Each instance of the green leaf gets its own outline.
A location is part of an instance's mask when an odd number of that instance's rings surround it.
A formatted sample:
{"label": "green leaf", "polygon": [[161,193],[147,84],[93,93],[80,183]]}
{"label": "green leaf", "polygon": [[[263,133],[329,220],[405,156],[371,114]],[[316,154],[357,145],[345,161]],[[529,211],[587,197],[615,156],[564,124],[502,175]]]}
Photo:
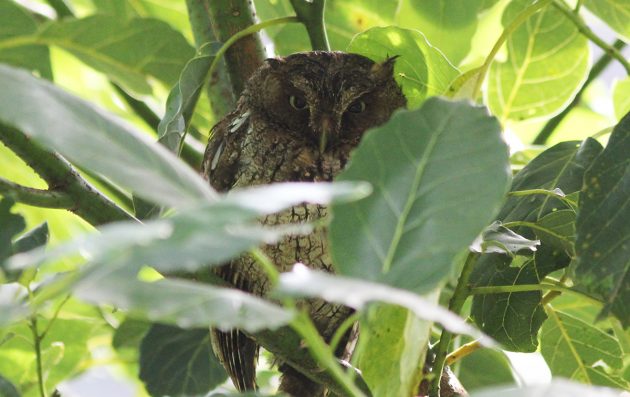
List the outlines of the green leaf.
{"label": "green leaf", "polygon": [[610,335],[571,315],[551,309],[547,311],[549,318],[542,327],[541,342],[541,352],[547,363],[553,375],[578,381],[582,383],[617,387],[622,386],[606,373],[604,366],[619,370],[623,365],[623,353],[618,341]]}
{"label": "green leaf", "polygon": [[46,245],[48,241],[49,236],[48,223],[44,222],[30,230],[24,234],[14,241],[13,246],[13,253],[19,253],[24,252]]}
{"label": "green leaf", "polygon": [[202,46],[198,54],[188,62],[182,71],[179,80],[170,92],[166,105],[166,111],[164,116],[161,120],[158,129],[159,141],[171,150],[177,153],[179,149],[190,121],[200,94],[205,82],[208,71],[217,51],[222,46],[217,42]]}
{"label": "green leaf", "polygon": [[[194,54],[194,49],[181,34],[161,20],[137,18],[127,20],[116,16],[106,15],[94,15],[81,19],[70,19],[52,22],[45,26],[30,41],[36,44],[44,44],[57,46],[71,53],[88,65],[105,74],[111,79],[131,91],[140,94],[151,94],[151,88],[147,81],[149,75],[172,87],[177,81],[180,73],[186,63]],[[0,49],[4,46],[0,41]]]}
{"label": "green leaf", "polygon": [[0,263],[1,263],[12,254],[12,240],[14,236],[23,230],[26,226],[24,218],[20,215],[9,212],[14,204],[14,202],[11,198],[3,197],[0,200]]}
{"label": "green leaf", "polygon": [[583,4],[594,14],[608,24],[608,26],[614,30],[628,42],[630,39],[630,27],[627,22],[630,17],[630,4],[625,0],[584,0]]}
{"label": "green leaf", "polygon": [[487,227],[471,246],[471,250],[477,252],[506,254],[512,256],[522,251],[526,251],[533,252],[540,243],[539,241],[531,240],[525,238],[515,233],[511,230],[503,226],[498,222],[494,222]]}
{"label": "green leaf", "polygon": [[[486,93],[486,100],[492,112],[502,121],[547,118],[559,112],[569,104],[587,77],[589,66],[589,53],[588,40],[580,34],[575,24],[553,6],[547,6],[529,18],[510,35],[507,41],[508,58],[503,62],[496,60],[492,64],[488,78],[489,83]],[[504,27],[511,23],[522,10],[531,4],[532,0],[515,0],[510,2],[504,13],[502,22]]]}
{"label": "green leaf", "polygon": [[147,391],[153,396],[162,396],[167,395],[178,396],[201,395],[226,381],[227,374],[213,353],[211,343],[211,334],[209,328],[188,330],[166,325],[154,324],[144,338],[140,348],[140,370],[139,377],[145,384]]}
{"label": "green leaf", "polygon": [[[408,291],[394,288],[384,285],[341,276],[332,275],[324,272],[310,270],[303,265],[298,264],[289,272],[282,273],[275,293],[282,296],[287,295],[301,297],[318,297],[333,303],[339,303],[359,310],[371,302],[382,302],[407,308],[420,318],[439,323],[453,333],[466,334],[477,337],[483,337],[477,330],[466,323],[463,319],[425,297],[413,293]],[[489,340],[484,337],[484,343],[492,344]]]}
{"label": "green leaf", "polygon": [[[28,73],[4,65],[0,65],[0,115],[0,121],[18,129],[27,135],[89,170],[103,174],[115,182],[154,202],[170,206],[182,206],[201,199],[212,199],[215,194],[203,179],[166,149],[154,142],[146,135],[130,127],[111,115],[41,79],[37,79]],[[31,112],[35,107],[39,112]]]}
{"label": "green leaf", "polygon": [[508,387],[499,387],[480,392],[473,393],[470,397],[574,397],[578,396],[591,397],[619,397],[620,391],[607,388],[590,386],[561,379],[552,380],[551,384],[529,386],[520,388]]}
{"label": "green leaf", "polygon": [[[541,291],[500,293],[474,295],[471,311],[471,316],[474,321],[483,331],[500,343],[505,350],[524,352],[532,352],[536,350],[538,345],[537,334],[546,317],[545,313],[541,304],[542,296]],[[486,255],[482,263],[478,262],[471,276],[474,287],[487,286],[507,286],[539,283],[545,276],[554,271],[569,265],[569,259],[561,252],[555,251],[545,246],[541,246],[533,260],[529,260],[519,267],[510,266],[511,259],[509,256],[494,254]]]}
{"label": "green leaf", "polygon": [[584,176],[584,184],[580,197],[580,207],[576,222],[577,234],[576,247],[578,261],[575,272],[575,281],[578,286],[602,298],[606,303],[603,314],[612,312],[626,327],[630,326],[630,252],[628,241],[630,234],[630,155],[630,114],[623,118],[613,131],[606,148],[595,160]]}
{"label": "green leaf", "polygon": [[613,103],[614,107],[615,115],[618,120],[621,120],[626,114],[630,112],[630,78],[627,78],[616,82],[613,89]]}
{"label": "green leaf", "polygon": [[[0,44],[0,63],[5,63],[30,70],[34,71],[40,76],[52,81],[52,73],[49,50],[46,46],[38,45],[30,45],[13,48],[2,48],[2,44]],[[9,0],[0,0],[0,42],[24,35],[34,34],[38,29],[37,21],[23,8],[14,2]]]}
{"label": "green leaf", "polygon": [[147,332],[151,328],[152,324],[146,321],[141,320],[129,317],[126,317],[115,330],[112,340],[112,346],[116,349],[131,348],[135,349],[139,348],[141,342]]}
{"label": "green leaf", "polygon": [[2,376],[0,374],[0,396],[5,397],[20,397],[21,395],[15,386],[8,380]]}
{"label": "green leaf", "polygon": [[549,213],[541,218],[537,223],[539,227],[535,229],[535,233],[543,243],[555,248],[564,250],[569,256],[574,257],[575,253],[574,242],[575,244],[575,224],[576,214],[574,210],[566,209]]}
{"label": "green leaf", "polygon": [[471,43],[477,30],[480,13],[492,5],[496,0],[463,0],[458,1],[448,0],[433,0],[429,1],[417,0],[401,1],[397,15],[397,23],[404,27],[417,29],[422,31],[432,45],[436,47],[442,52],[455,64],[459,64],[468,54],[471,48]]}
{"label": "green leaf", "polygon": [[433,47],[419,31],[390,26],[391,27],[376,27],[355,36],[348,47],[347,51],[361,54],[375,61],[380,62],[391,56],[398,56],[395,66],[395,77],[402,87],[408,102],[408,107],[412,109],[417,107],[429,97],[446,93],[453,80],[459,75],[459,71],[448,61],[440,51]]}
{"label": "green leaf", "polygon": [[367,198],[353,203],[332,205],[333,218],[329,230],[334,262],[340,273],[358,278],[384,282],[394,286],[421,292],[431,291],[451,274],[454,258],[469,245],[494,216],[503,198],[509,179],[507,148],[500,136],[500,128],[496,120],[487,114],[486,109],[463,102],[451,102],[432,97],[418,110],[397,112],[388,123],[367,133],[356,150],[347,168],[339,175],[338,180],[361,180],[371,182],[375,192]]}
{"label": "green leaf", "polygon": [[368,308],[361,322],[361,338],[353,357],[359,368],[374,397],[405,396],[415,395],[418,389],[421,373],[418,369],[422,366],[428,343],[431,323],[420,319],[407,309],[395,306],[379,304]]}
{"label": "green leaf", "polygon": [[491,386],[496,385],[516,384],[516,380],[512,371],[510,363],[504,352],[499,350],[487,349],[480,349],[462,359],[458,367],[457,376],[467,391],[472,391]]}
{"label": "green leaf", "polygon": [[101,265],[102,270],[94,267],[75,287],[77,297],[94,304],[111,304],[123,310],[129,311],[131,315],[157,322],[172,324],[182,328],[215,327],[224,330],[238,328],[253,332],[268,328],[275,328],[287,324],[292,318],[293,314],[274,304],[252,295],[232,288],[222,288],[189,281],[165,279],[149,283],[140,281],[127,271],[113,271],[111,266]]}

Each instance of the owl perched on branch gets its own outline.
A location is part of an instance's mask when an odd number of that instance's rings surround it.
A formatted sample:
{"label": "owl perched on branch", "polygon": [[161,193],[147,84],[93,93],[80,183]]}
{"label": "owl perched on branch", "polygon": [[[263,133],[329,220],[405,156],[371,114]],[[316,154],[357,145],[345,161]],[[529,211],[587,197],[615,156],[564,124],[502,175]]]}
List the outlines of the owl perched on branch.
{"label": "owl perched on branch", "polygon": [[[249,80],[235,109],[214,127],[204,156],[203,171],[213,188],[219,191],[254,185],[293,181],[331,181],[345,167],[352,149],[356,147],[365,131],[386,122],[395,110],[405,106],[406,100],[393,77],[394,57],[379,64],[361,55],[337,52],[308,52],[267,60]],[[298,261],[314,269],[333,271],[325,228],[319,228],[309,235],[289,236],[276,244],[263,247],[280,272],[288,270]],[[227,332],[214,331],[215,350],[238,390],[256,389],[255,370],[258,349],[256,343],[238,330]],[[240,289],[261,296],[266,296],[270,288],[269,280],[253,259],[245,255],[218,269],[219,275]],[[304,302],[320,334],[328,341],[350,312],[348,308],[314,299]],[[320,396],[325,393],[324,387],[315,383],[288,365],[281,365],[282,378],[280,390],[297,397]],[[265,218],[262,222],[269,225],[316,221],[326,215],[326,207],[304,204]]]}

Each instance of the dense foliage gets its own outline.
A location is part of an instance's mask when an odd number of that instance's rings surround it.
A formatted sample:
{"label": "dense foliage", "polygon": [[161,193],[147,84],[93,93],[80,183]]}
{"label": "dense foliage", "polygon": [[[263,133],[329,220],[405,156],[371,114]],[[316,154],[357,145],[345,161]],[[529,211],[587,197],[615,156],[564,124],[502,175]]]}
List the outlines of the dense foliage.
{"label": "dense foliage", "polygon": [[[342,396],[414,396],[424,393],[439,397],[440,374],[447,363],[473,396],[614,396],[630,387],[630,119],[630,65],[621,52],[630,35],[628,0],[367,0],[328,0],[322,25],[323,0],[255,0],[259,22],[248,20],[250,2],[237,0],[64,0],[30,1],[0,0],[0,273],[0,396],[100,395],[179,396],[230,394],[232,389],[210,346],[209,327],[242,329],[273,353],[297,366]],[[333,184],[277,184],[220,195],[197,174],[210,127],[234,105],[233,94],[243,74],[227,59],[234,39],[224,24],[233,15],[238,30],[262,35],[269,52],[281,55],[318,48],[357,52],[378,61],[397,54],[395,75],[408,99],[408,109],[367,133],[346,169]],[[330,206],[329,235],[338,276],[315,272],[298,265],[289,273],[279,274],[257,246],[277,240],[287,233],[308,233],[313,224],[263,228],[256,219],[306,201]],[[350,365],[361,373],[342,367],[295,302],[302,297],[317,297],[355,307],[362,334]],[[260,299],[222,285],[207,270],[247,251],[257,259],[275,285],[274,300]],[[553,377],[551,384],[507,390],[476,390],[521,383],[505,352],[539,352]],[[277,375],[271,364],[259,370],[260,395],[273,394]],[[610,63],[619,67],[612,92],[602,75]]]}

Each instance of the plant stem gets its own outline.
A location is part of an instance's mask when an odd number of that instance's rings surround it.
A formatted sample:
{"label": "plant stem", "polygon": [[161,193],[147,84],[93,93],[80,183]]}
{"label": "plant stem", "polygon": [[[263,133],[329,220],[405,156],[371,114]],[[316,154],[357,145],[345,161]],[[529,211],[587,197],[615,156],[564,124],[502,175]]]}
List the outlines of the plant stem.
{"label": "plant stem", "polygon": [[310,1],[304,0],[290,0],[291,4],[299,20],[305,27],[313,50],[330,51],[330,47],[325,27],[324,16],[325,0],[314,0]]}
{"label": "plant stem", "polygon": [[524,9],[504,30],[486,58],[484,63],[479,69],[473,91],[472,92],[471,99],[475,100],[479,95],[483,83],[488,73],[490,67],[500,49],[514,31],[523,23],[541,9],[549,5],[554,0],[541,0]]}
{"label": "plant stem", "polygon": [[574,23],[579,32],[588,38],[592,42],[603,50],[603,51],[611,56],[619,62],[624,68],[629,76],[630,74],[630,62],[627,61],[618,49],[608,44],[595,33],[583,22],[581,18],[577,15],[560,0],[553,0],[553,5]]}
{"label": "plant stem", "polygon": [[44,385],[42,364],[41,349],[41,338],[38,332],[37,315],[38,314],[34,314],[31,318],[29,323],[29,327],[32,333],[35,353],[36,357],[36,369],[38,381],[38,385],[40,397],[46,397],[46,394]]}
{"label": "plant stem", "polygon": [[478,339],[476,340],[465,344],[461,346],[446,356],[446,362],[445,360],[446,365],[451,365],[463,358],[482,348],[483,346]]}
{"label": "plant stem", "polygon": [[237,42],[243,38],[251,35],[265,28],[275,25],[297,22],[299,22],[298,18],[294,16],[290,16],[288,17],[283,17],[265,21],[258,24],[252,25],[243,30],[238,32],[228,39],[217,52],[213,61],[210,67],[208,75],[212,76],[219,63],[219,61],[225,53],[226,57],[232,46]]}
{"label": "plant stem", "polygon": [[274,287],[278,284],[279,280],[279,273],[275,266],[269,257],[259,248],[255,248],[250,250],[250,254],[258,263],[262,267],[270,281],[272,286]]}
{"label": "plant stem", "polygon": [[70,196],[63,192],[59,191],[44,190],[27,187],[17,184],[0,177],[0,195],[11,197],[17,202],[33,206],[57,209],[71,209],[74,204],[74,200]]}
{"label": "plant stem", "polygon": [[[471,289],[469,285],[469,280],[478,258],[480,254],[470,252],[467,257],[454,292],[449,302],[449,310],[457,314],[459,314],[467,298],[470,294]],[[453,335],[450,331],[443,329],[440,339],[436,347],[436,355],[432,373],[434,377],[431,382],[429,393],[429,397],[440,397],[440,381],[443,372],[449,346],[452,339]]]}
{"label": "plant stem", "polygon": [[[213,115],[215,120],[221,120],[235,105],[235,101],[230,86],[227,71],[223,60],[211,76],[206,90]],[[188,15],[197,51],[206,43],[217,41],[211,27],[212,26],[210,18],[209,9],[211,0],[186,0]]]}
{"label": "plant stem", "polygon": [[79,174],[68,161],[56,153],[47,151],[41,148],[25,135],[12,127],[0,125],[0,140],[10,149],[20,157],[47,182],[50,191],[57,191],[62,192],[74,201],[68,209],[95,226],[118,220],[129,220],[135,218],[102,194]]}
{"label": "plant stem", "polygon": [[[532,143],[536,145],[544,145],[556,129],[563,119],[567,116],[570,111],[580,103],[582,96],[586,89],[606,68],[614,58],[610,52],[605,52],[595,63],[591,69],[586,80],[569,105],[560,113],[549,120],[540,131]],[[620,40],[616,40],[612,47],[617,51],[621,50],[626,45],[624,41]]]}
{"label": "plant stem", "polygon": [[[225,43],[233,36],[256,23],[254,4],[252,0],[212,0],[206,4],[214,35],[218,41]],[[261,64],[265,56],[265,51],[259,36],[254,34],[244,36],[226,51],[225,60],[234,97],[239,97],[248,79]]]}
{"label": "plant stem", "polygon": [[568,293],[577,296],[584,298],[598,305],[603,305],[603,302],[596,298],[578,290],[569,288],[556,283],[543,283],[539,284],[530,284],[512,285],[498,286],[476,287],[472,288],[470,292],[471,295],[487,294],[511,293],[537,291],[551,291]]}

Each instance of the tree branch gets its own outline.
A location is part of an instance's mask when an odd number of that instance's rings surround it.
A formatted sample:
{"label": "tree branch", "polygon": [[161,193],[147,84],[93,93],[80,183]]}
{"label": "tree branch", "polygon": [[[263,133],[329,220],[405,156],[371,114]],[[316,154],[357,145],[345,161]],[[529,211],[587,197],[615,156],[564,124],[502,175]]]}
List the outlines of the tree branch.
{"label": "tree branch", "polygon": [[0,177],[0,195],[13,198],[17,202],[34,206],[58,209],[71,209],[74,204],[74,200],[64,192],[38,189],[28,187],[17,184]]}
{"label": "tree branch", "polygon": [[313,50],[331,51],[325,27],[324,16],[325,0],[314,0],[310,1],[304,0],[290,0],[291,4],[299,20],[305,26]]}
{"label": "tree branch", "polygon": [[26,135],[11,127],[0,124],[0,140],[46,181],[49,187],[49,192],[62,192],[73,201],[72,205],[67,206],[69,210],[95,226],[114,221],[136,219],[102,194],[76,171],[69,162],[59,155],[45,150],[33,142]]}
{"label": "tree branch", "polygon": [[[227,72],[225,62],[221,61],[219,65],[210,78],[206,91],[215,120],[220,120],[235,107],[235,100],[230,86]],[[217,41],[213,31],[209,12],[210,0],[186,0],[190,25],[193,33],[196,49],[209,42]]]}
{"label": "tree branch", "polygon": [[[258,34],[252,34],[240,39],[226,51],[225,60],[234,96],[239,97],[247,80],[262,63],[266,55]],[[216,38],[221,42],[225,42],[233,35],[256,23],[254,6],[252,1],[246,0],[214,0],[208,3],[208,10],[212,24],[212,29]]]}

